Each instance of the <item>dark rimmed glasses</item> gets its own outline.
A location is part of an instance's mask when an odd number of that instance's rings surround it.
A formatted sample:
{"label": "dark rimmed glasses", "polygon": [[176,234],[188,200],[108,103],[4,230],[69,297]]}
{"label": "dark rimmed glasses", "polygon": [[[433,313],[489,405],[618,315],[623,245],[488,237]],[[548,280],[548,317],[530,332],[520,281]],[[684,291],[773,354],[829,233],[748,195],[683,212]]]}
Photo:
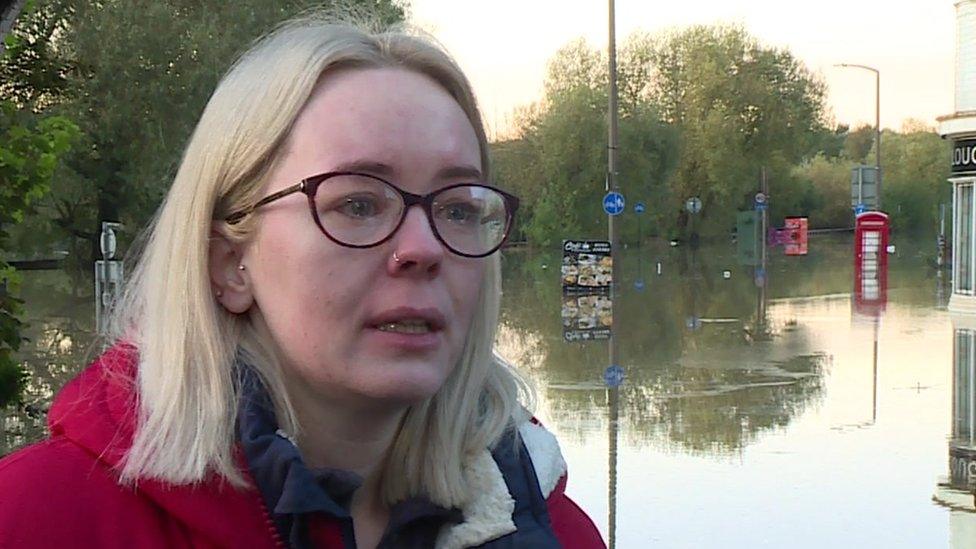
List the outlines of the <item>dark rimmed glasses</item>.
{"label": "dark rimmed glasses", "polygon": [[367,248],[379,245],[389,240],[401,226],[410,207],[416,205],[422,206],[434,235],[448,250],[460,256],[476,258],[487,256],[498,250],[507,238],[519,203],[518,198],[492,186],[479,183],[462,183],[450,185],[424,195],[410,193],[377,176],[354,172],[338,171],[311,176],[292,186],[265,197],[251,207],[231,214],[224,221],[234,225],[261,206],[297,192],[305,193],[315,223],[326,237],[339,245],[352,248]]}

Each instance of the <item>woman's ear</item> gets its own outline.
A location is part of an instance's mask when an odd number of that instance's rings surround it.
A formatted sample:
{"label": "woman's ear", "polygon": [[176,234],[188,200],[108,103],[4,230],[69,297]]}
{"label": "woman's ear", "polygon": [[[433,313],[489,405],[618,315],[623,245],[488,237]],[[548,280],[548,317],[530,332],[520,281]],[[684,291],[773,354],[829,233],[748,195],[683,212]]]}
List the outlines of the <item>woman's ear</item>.
{"label": "woman's ear", "polygon": [[251,306],[254,300],[247,272],[242,268],[240,247],[234,244],[225,236],[215,229],[211,231],[209,242],[209,274],[215,298],[224,308],[230,312],[240,314],[246,312]]}

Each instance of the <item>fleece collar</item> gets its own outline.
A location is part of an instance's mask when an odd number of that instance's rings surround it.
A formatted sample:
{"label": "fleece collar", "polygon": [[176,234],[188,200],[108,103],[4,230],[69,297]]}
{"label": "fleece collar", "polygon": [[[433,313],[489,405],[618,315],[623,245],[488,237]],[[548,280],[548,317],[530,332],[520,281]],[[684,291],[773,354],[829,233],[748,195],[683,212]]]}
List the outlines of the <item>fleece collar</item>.
{"label": "fleece collar", "polygon": [[[439,549],[458,549],[477,546],[514,532],[517,528],[513,518],[516,504],[497,461],[487,449],[473,458],[464,469],[465,479],[469,485],[471,497],[462,507],[464,523],[443,527],[435,546]],[[567,468],[555,437],[541,426],[528,421],[519,426],[519,435],[533,467],[543,499],[562,489],[559,481],[565,476]]]}

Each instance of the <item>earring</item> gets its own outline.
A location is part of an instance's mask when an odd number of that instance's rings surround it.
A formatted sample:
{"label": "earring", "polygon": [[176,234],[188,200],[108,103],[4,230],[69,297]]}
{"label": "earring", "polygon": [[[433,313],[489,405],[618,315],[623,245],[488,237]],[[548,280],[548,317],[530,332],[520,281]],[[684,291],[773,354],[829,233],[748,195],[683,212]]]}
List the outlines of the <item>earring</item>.
{"label": "earring", "polygon": [[238,270],[243,271],[245,270],[245,266],[243,264],[239,264],[238,269]]}
{"label": "earring", "polygon": [[219,289],[216,292],[216,296],[219,298],[223,296],[223,291]]}

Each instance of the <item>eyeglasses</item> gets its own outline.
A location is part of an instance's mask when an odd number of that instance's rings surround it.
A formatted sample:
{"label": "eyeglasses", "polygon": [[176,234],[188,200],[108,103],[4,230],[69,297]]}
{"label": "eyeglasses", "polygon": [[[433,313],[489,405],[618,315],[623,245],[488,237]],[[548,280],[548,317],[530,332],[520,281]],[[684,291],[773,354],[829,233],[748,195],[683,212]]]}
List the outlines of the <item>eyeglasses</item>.
{"label": "eyeglasses", "polygon": [[234,213],[225,218],[226,223],[236,224],[259,207],[297,192],[306,194],[313,220],[325,236],[337,244],[352,248],[367,248],[379,245],[389,240],[401,226],[410,206],[421,205],[436,238],[450,251],[461,256],[474,258],[487,256],[498,250],[507,238],[519,203],[518,198],[499,189],[479,183],[454,184],[424,195],[414,194],[403,190],[383,179],[369,174],[340,171],[311,176],[292,186],[265,197],[251,207]]}

